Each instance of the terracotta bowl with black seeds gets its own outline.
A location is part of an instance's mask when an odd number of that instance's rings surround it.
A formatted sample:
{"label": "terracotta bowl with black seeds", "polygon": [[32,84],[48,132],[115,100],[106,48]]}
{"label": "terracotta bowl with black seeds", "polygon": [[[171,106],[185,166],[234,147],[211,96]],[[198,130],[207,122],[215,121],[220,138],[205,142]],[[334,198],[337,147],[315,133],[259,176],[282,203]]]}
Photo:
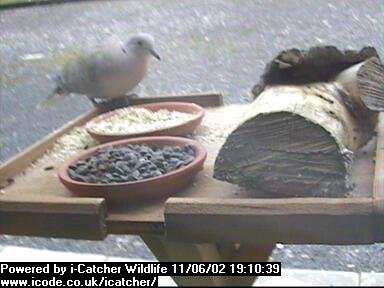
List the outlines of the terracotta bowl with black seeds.
{"label": "terracotta bowl with black seeds", "polygon": [[[101,197],[106,199],[108,204],[115,203],[135,203],[155,200],[160,198],[164,198],[183,189],[190,185],[198,172],[203,169],[204,162],[207,156],[205,148],[198,142],[194,140],[180,137],[164,136],[154,136],[150,137],[143,137],[116,141],[96,146],[79,154],[65,162],[58,170],[58,177],[65,187],[77,196],[86,197]],[[104,149],[110,147],[116,147],[132,144],[136,145],[145,144],[152,147],[177,146],[182,147],[189,144],[194,150],[194,160],[190,163],[177,169],[162,175],[147,179],[128,182],[102,184],[104,183],[91,183],[74,180],[68,175],[69,167],[74,165],[79,161],[84,160],[96,154],[100,149]]]}
{"label": "terracotta bowl with black seeds", "polygon": [[92,128],[92,124],[108,119],[116,114],[116,110],[105,113],[98,116],[89,121],[86,126],[87,132],[96,140],[102,143],[119,140],[137,137],[152,136],[185,136],[194,132],[199,125],[200,125],[205,114],[204,109],[200,106],[196,104],[187,102],[161,102],[157,103],[154,103],[130,106],[127,108],[144,108],[154,112],[162,109],[181,112],[194,115],[191,119],[180,124],[167,128],[150,131],[133,133],[108,133],[96,131]]}

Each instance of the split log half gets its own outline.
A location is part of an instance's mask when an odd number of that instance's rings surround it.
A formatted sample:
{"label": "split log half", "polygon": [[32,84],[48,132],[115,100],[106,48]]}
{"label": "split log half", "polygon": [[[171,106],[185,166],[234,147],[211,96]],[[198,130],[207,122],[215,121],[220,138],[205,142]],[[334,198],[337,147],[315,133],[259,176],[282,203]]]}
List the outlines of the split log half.
{"label": "split log half", "polygon": [[314,196],[333,196],[344,195],[345,188],[348,182],[347,175],[352,163],[352,151],[356,149],[363,140],[357,124],[344,105],[337,100],[339,91],[334,84],[314,84],[302,86],[275,86],[265,90],[252,104],[248,111],[241,120],[241,124],[230,134],[216,159],[214,173],[215,178],[250,188],[284,194],[291,196]]}

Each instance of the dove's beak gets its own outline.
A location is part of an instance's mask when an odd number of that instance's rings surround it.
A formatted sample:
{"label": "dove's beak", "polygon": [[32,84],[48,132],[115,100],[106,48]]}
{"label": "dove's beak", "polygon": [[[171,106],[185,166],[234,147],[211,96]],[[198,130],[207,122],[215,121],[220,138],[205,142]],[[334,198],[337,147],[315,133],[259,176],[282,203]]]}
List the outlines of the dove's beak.
{"label": "dove's beak", "polygon": [[148,49],[151,54],[157,59],[160,61],[161,59],[159,55],[158,56],[157,52],[152,49]]}

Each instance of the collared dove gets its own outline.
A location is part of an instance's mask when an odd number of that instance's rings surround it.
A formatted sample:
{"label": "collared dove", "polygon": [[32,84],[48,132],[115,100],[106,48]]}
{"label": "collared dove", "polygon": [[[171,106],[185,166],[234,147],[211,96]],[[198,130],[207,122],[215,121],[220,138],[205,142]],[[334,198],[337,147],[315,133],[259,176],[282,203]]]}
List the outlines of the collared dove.
{"label": "collared dove", "polygon": [[51,95],[38,105],[40,107],[49,106],[66,95],[73,93],[86,95],[94,104],[98,103],[96,99],[101,100],[106,102],[124,95],[135,87],[144,77],[147,71],[150,54],[159,60],[161,59],[154,49],[154,40],[151,35],[142,33],[132,37],[124,44],[118,41],[110,42],[93,50],[88,53],[83,53],[79,55],[65,64],[60,74],[56,79],[56,87]]}

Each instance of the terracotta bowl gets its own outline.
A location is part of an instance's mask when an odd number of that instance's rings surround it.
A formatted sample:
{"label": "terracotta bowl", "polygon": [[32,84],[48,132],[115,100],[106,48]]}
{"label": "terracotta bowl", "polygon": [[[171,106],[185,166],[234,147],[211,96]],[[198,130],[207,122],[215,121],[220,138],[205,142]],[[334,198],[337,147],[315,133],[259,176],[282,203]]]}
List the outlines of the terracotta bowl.
{"label": "terracotta bowl", "polygon": [[[157,136],[159,137],[144,137],[117,141],[96,146],[77,155],[63,164],[58,171],[58,176],[61,182],[72,192],[78,196],[89,197],[102,197],[107,199],[107,203],[124,201],[134,203],[152,200],[165,197],[176,192],[186,187],[191,183],[198,172],[203,169],[203,164],[207,155],[205,148],[198,142],[187,138]],[[68,174],[68,167],[95,154],[100,149],[112,146],[122,146],[128,144],[146,144],[160,147],[167,146],[181,146],[189,144],[195,149],[195,158],[190,164],[160,176],[147,179],[123,183],[99,184],[82,182],[71,179]]]}
{"label": "terracotta bowl", "polygon": [[129,106],[132,107],[137,107],[144,108],[148,109],[152,111],[157,111],[161,109],[166,109],[172,111],[177,111],[192,114],[195,116],[190,120],[184,123],[167,129],[161,129],[153,131],[140,133],[122,134],[117,134],[101,133],[94,130],[90,127],[92,123],[96,123],[106,119],[112,116],[116,113],[116,110],[102,114],[89,121],[86,126],[87,131],[93,138],[102,143],[119,140],[132,138],[136,137],[151,136],[184,136],[189,134],[193,132],[200,124],[204,116],[204,109],[201,107],[193,103],[181,102],[164,102],[160,103],[155,103],[139,105]]}

